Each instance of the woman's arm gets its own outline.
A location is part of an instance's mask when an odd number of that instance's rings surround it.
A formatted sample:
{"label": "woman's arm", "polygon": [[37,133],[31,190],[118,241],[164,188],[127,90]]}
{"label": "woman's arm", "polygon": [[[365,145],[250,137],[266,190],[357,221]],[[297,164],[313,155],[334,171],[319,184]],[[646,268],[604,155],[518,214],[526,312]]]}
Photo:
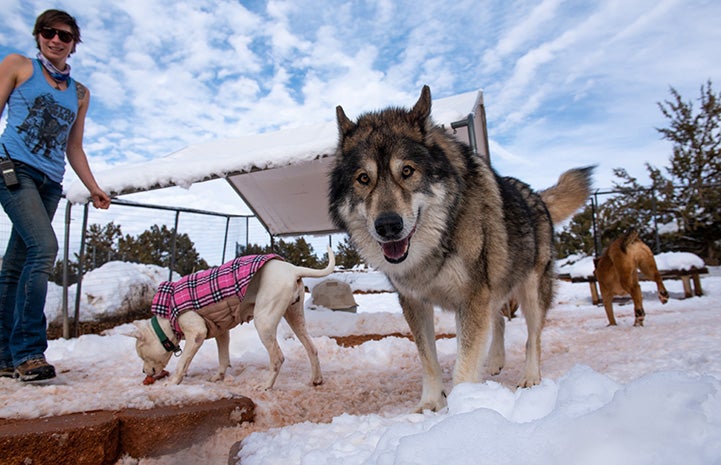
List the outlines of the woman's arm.
{"label": "woman's arm", "polygon": [[10,54],[4,58],[0,64],[0,115],[1,117],[10,95],[15,88],[23,82],[30,78],[32,74],[32,63],[28,58],[18,54]]}
{"label": "woman's arm", "polygon": [[76,81],[76,90],[78,94],[79,105],[77,118],[70,132],[66,152],[68,160],[72,168],[89,191],[91,196],[92,203],[95,208],[107,209],[110,204],[110,198],[98,185],[92,173],[83,148],[83,142],[84,124],[90,97],[88,89],[84,86]]}

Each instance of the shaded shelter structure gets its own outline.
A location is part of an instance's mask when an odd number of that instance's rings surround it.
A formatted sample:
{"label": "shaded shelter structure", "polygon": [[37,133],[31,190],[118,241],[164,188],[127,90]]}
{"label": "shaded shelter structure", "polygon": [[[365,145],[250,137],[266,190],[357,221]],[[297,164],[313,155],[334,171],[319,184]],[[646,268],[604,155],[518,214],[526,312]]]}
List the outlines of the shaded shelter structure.
{"label": "shaded shelter structure", "polygon": [[[338,138],[336,121],[196,144],[159,158],[138,163],[117,166],[109,170],[96,172],[95,177],[108,193],[115,196],[175,186],[188,187],[194,183],[223,178],[228,182],[273,237],[329,234],[337,231],[328,214],[327,185]],[[432,101],[432,118],[467,144],[480,156],[488,158],[489,152],[482,90],[478,90]],[[87,203],[88,193],[80,181],[70,184],[65,194],[72,203]]]}

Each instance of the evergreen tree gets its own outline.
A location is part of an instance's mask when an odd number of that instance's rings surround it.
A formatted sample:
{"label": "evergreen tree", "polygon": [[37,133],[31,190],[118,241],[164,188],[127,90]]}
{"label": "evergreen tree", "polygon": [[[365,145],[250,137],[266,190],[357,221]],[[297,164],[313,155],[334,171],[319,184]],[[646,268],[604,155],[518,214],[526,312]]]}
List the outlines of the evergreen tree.
{"label": "evergreen tree", "polygon": [[576,214],[570,222],[564,227],[562,231],[556,234],[555,238],[555,242],[557,258],[564,258],[570,255],[579,253],[592,254],[594,250],[593,235],[592,236],[593,226],[593,208],[588,204],[584,210]]}
{"label": "evergreen tree", "polygon": [[265,246],[261,246],[257,244],[253,244],[243,245],[236,242],[236,257],[248,255],[261,255],[273,253],[272,249],[269,245]]}
{"label": "evergreen tree", "polygon": [[293,243],[280,240],[275,244],[274,249],[276,253],[283,257],[289,262],[295,265],[313,268],[317,268],[321,265],[318,259],[314,253],[314,248],[303,238],[301,237],[296,239]]}
{"label": "evergreen tree", "polygon": [[358,252],[349,240],[349,238],[346,234],[342,243],[338,243],[338,250],[335,255],[337,265],[346,269],[350,269],[357,265],[361,264],[362,260]]}
{"label": "evergreen tree", "polygon": [[[712,84],[709,80],[701,89],[699,112],[694,112],[693,102],[685,102],[673,87],[670,91],[672,98],[658,105],[664,115],[669,121],[669,127],[657,129],[665,138],[673,143],[673,153],[664,171],[647,163],[646,167],[652,182],[650,188],[642,186],[622,168],[614,169],[618,181],[613,184],[617,194],[598,206],[596,213],[597,239],[602,249],[614,239],[631,228],[638,230],[640,236],[655,252],[676,250],[693,252],[705,259],[708,264],[717,264],[721,255],[721,158],[718,153],[721,142],[721,94],[713,93]],[[568,242],[581,234],[592,235],[585,212],[574,217],[570,223],[558,236],[559,257],[571,252],[577,244]],[[580,241],[587,247],[587,238]]]}
{"label": "evergreen tree", "polygon": [[[137,238],[127,235],[119,240],[118,253],[124,260],[148,264],[154,264],[164,267],[170,267],[173,249],[173,231],[165,225],[153,225],[150,229],[143,232]],[[173,270],[183,276],[199,270],[208,269],[208,263],[200,257],[188,235],[183,233],[175,235],[175,258],[173,264]]]}
{"label": "evergreen tree", "polygon": [[658,105],[662,113],[669,121],[669,127],[657,129],[665,138],[673,143],[673,152],[666,176],[657,168],[647,165],[654,187],[658,191],[660,199],[672,207],[667,214],[674,217],[679,229],[675,242],[675,249],[693,251],[705,258],[711,263],[718,263],[721,250],[721,134],[721,93],[715,94],[710,80],[701,86],[698,112],[694,111],[693,102],[684,102],[680,94],[672,87],[670,91],[672,98]]}
{"label": "evergreen tree", "polygon": [[86,235],[85,258],[83,264],[83,270],[88,271],[97,268],[110,261],[118,260],[117,243],[122,236],[121,227],[110,222],[104,228],[97,224],[91,224],[88,228]]}

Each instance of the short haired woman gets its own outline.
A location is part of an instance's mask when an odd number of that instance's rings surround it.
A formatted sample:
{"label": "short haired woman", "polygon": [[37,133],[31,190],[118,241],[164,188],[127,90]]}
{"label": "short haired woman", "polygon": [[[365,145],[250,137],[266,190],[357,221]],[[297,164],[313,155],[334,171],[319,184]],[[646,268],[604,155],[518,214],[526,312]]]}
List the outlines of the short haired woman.
{"label": "short haired woman", "polygon": [[46,321],[44,311],[48,281],[58,250],[58,242],[51,223],[61,197],[66,158],[77,175],[89,191],[93,206],[107,210],[111,199],[98,185],[91,172],[83,146],[84,125],[90,97],[88,89],[70,77],[70,66],[66,61],[81,41],[79,28],[75,19],[63,10],[48,10],[37,17],[33,32],[39,52],[35,60],[18,54],[9,54],[0,63],[0,115],[7,104],[8,116],[6,127],[0,138],[0,162],[3,178],[0,182],[0,202],[13,225],[0,273],[0,376],[14,377],[24,382],[47,380],[56,377],[55,368],[45,360],[44,352],[47,348]]}

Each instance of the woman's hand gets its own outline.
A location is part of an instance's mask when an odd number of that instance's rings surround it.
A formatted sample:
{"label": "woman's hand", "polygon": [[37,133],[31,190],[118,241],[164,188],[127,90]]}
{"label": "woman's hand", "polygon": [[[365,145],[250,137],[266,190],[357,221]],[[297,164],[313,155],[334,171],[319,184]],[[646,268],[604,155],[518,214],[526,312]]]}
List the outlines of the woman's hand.
{"label": "woman's hand", "polygon": [[98,209],[108,209],[110,205],[110,198],[103,190],[99,189],[91,192],[91,200],[94,207]]}

